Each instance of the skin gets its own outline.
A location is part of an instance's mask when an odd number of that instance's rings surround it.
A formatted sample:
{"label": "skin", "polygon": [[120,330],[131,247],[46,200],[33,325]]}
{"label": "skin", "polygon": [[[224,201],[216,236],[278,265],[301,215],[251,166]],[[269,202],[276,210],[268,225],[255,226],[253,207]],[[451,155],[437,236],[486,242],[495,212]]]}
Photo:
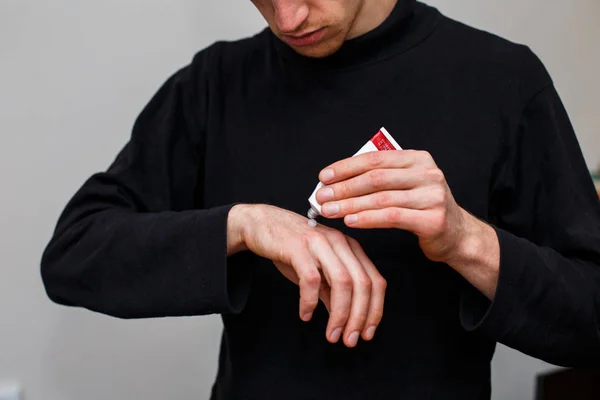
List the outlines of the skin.
{"label": "skin", "polygon": [[341,336],[348,347],[356,347],[360,335],[365,340],[371,340],[382,318],[387,283],[366,255],[358,242],[336,230],[320,225],[315,228],[309,226],[306,218],[292,212],[268,205],[236,205],[230,212],[228,220],[228,254],[234,254],[240,251],[248,250],[260,256],[271,260],[281,273],[300,288],[300,301],[299,314],[301,319],[306,322],[310,321],[320,298],[330,313],[326,334],[327,339],[332,343],[338,342]]}
{"label": "skin", "polygon": [[324,39],[314,45],[305,47],[290,45],[297,53],[310,57],[319,58],[328,56],[336,52],[346,40],[357,37],[372,30],[381,24],[389,15],[398,0],[251,0],[266,20],[274,34],[289,45],[289,36],[297,36],[324,28],[326,30]]}
{"label": "skin", "polygon": [[[494,229],[471,215],[457,204],[442,172],[428,152],[403,150],[368,153],[340,161],[324,169],[318,177],[326,186],[318,192],[317,199],[323,206],[325,218],[343,218],[347,226],[360,229],[396,228],[406,230],[415,234],[424,253],[431,260],[448,264],[491,300],[495,297],[500,267],[500,245]],[[299,314],[303,321],[309,322],[320,299],[331,313],[325,335],[332,344],[342,339],[347,347],[356,347],[359,337],[371,341],[383,316],[386,282],[357,241],[333,229],[320,225],[315,228],[309,226],[305,217],[272,205],[235,205],[229,212],[227,230],[227,255],[247,250],[273,261],[274,266],[288,279],[299,286],[300,294]],[[359,36],[379,26],[389,15],[397,0],[252,0],[254,4],[264,17],[275,34],[300,54],[309,57],[326,57],[336,52],[346,40]],[[315,44],[295,46],[290,36],[295,37],[320,30],[325,33]]]}
{"label": "skin", "polygon": [[371,152],[337,162],[320,172],[320,180],[327,185],[317,193],[317,199],[321,205],[325,218],[343,218],[346,225],[353,228],[366,229],[394,228],[410,231],[418,237],[421,249],[430,260],[448,264],[491,300],[495,298],[500,266],[500,247],[497,235],[493,228],[470,214],[456,203],[442,171],[438,167],[430,153],[423,151],[402,150]]}

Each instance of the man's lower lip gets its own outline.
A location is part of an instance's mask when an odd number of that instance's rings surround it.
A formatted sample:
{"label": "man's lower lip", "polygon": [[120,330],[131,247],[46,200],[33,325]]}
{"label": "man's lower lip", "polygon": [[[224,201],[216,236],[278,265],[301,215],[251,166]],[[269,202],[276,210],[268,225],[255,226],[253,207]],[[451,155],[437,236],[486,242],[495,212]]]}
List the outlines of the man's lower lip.
{"label": "man's lower lip", "polygon": [[323,28],[310,34],[299,38],[295,38],[290,36],[285,36],[285,41],[289,44],[293,46],[301,47],[314,45],[321,40],[324,36],[326,32],[325,28]]}

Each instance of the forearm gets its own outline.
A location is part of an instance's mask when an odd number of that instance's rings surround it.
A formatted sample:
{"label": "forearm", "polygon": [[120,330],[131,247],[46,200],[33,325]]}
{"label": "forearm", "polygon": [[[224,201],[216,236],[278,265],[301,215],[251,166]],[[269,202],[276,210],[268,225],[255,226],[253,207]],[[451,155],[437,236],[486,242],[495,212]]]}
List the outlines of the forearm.
{"label": "forearm", "polygon": [[464,223],[461,238],[458,242],[457,249],[451,256],[447,263],[490,300],[494,299],[498,283],[500,267],[500,246],[498,237],[495,231],[492,227],[461,209]]}
{"label": "forearm", "polygon": [[532,242],[486,224],[461,209],[463,221],[455,250],[446,262],[469,282],[473,288],[466,288],[461,302],[461,323],[467,331],[480,330],[496,340],[525,353],[552,363],[565,366],[598,365],[600,357],[600,342],[597,329],[596,297],[598,277],[597,264],[564,256],[553,248],[539,246]]}
{"label": "forearm", "polygon": [[[231,293],[238,289],[229,283],[230,273],[227,259],[223,253],[227,207],[198,211],[151,213],[138,213],[117,209],[94,213],[82,219],[75,218],[75,214],[83,214],[89,208],[81,205],[76,209],[68,209],[67,216],[59,225],[57,232],[45,252],[42,262],[42,275],[49,296],[58,303],[83,307],[102,313],[123,318],[137,318],[209,314],[237,310],[242,306],[231,303]],[[244,278],[235,280],[244,283]]]}
{"label": "forearm", "polygon": [[[494,300],[490,301],[477,290],[465,288],[461,304],[461,323],[467,331],[477,331],[499,342],[532,356],[557,365],[568,366],[598,366],[600,361],[600,338],[597,327],[597,318],[599,264],[590,259],[584,260],[590,254],[573,252],[569,258],[550,247],[544,247],[500,229],[496,229],[501,249],[501,271]],[[577,253],[582,259],[573,258]]]}

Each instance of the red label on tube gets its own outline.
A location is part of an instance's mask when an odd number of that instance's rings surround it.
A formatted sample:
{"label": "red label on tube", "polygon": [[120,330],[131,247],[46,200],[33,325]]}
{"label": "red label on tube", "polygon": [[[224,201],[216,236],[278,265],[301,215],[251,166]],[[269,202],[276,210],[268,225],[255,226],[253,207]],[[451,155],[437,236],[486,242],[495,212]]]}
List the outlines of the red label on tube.
{"label": "red label on tube", "polygon": [[376,146],[379,151],[392,150],[396,150],[396,149],[381,130],[370,140]]}

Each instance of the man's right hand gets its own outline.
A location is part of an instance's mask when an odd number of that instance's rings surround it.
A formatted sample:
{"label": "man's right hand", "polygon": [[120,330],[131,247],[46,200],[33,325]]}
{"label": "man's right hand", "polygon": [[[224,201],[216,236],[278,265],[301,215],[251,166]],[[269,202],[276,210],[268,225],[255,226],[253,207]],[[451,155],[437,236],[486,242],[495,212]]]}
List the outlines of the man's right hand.
{"label": "man's right hand", "polygon": [[327,339],[332,343],[338,342],[342,334],[344,343],[349,347],[356,347],[360,335],[365,340],[371,340],[382,318],[386,286],[386,282],[377,269],[369,259],[357,241],[336,230],[320,225],[315,228],[309,227],[307,218],[283,209],[267,205],[235,205],[230,212],[228,220],[228,254],[232,255],[240,251],[249,250],[262,257],[272,260],[282,274],[300,287],[300,318],[306,322],[310,321],[320,298],[326,306],[330,314],[326,335]]}

